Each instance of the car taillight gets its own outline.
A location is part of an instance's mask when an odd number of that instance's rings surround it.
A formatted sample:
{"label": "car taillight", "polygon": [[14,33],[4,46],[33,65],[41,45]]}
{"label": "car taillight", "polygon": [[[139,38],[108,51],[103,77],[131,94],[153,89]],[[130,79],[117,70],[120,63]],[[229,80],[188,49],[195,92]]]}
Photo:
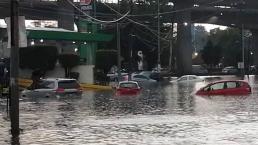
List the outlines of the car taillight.
{"label": "car taillight", "polygon": [[77,92],[82,92],[84,90],[81,88],[77,88]]}
{"label": "car taillight", "polygon": [[64,91],[64,89],[63,88],[60,88],[56,89],[56,92],[59,93],[63,93]]}

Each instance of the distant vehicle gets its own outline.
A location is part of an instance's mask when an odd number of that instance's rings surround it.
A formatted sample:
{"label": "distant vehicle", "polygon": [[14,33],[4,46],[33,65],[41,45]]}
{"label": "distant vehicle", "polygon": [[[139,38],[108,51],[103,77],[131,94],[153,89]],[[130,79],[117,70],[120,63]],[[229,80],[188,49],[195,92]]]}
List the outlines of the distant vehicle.
{"label": "distant vehicle", "polygon": [[199,77],[200,76],[192,75],[186,75],[182,76],[179,78],[175,80],[169,81],[172,83],[178,83],[193,82],[198,82],[203,81],[205,80]]}
{"label": "distant vehicle", "polygon": [[135,81],[139,83],[140,87],[145,88],[147,88],[154,87],[152,86],[157,84],[157,80],[152,79],[149,77],[145,75],[139,74],[132,74],[131,77],[131,81]]}
{"label": "distant vehicle", "polygon": [[159,72],[147,71],[143,71],[138,74],[140,74],[146,76],[151,79],[158,81],[161,81],[162,79],[161,74]]}
{"label": "distant vehicle", "polygon": [[227,66],[229,67],[226,67],[222,69],[222,73],[229,74],[235,74],[239,71],[238,70],[236,67],[232,66]]}
{"label": "distant vehicle", "polygon": [[82,94],[82,90],[79,85],[78,82],[74,79],[56,78],[50,78],[46,79],[43,79],[39,82],[38,87],[32,90],[26,90],[22,91],[21,96],[26,97],[50,97],[70,95],[73,96],[79,96]]}
{"label": "distant vehicle", "polygon": [[258,66],[257,65],[253,65],[249,67],[250,73],[255,74],[257,74],[258,72]]}
{"label": "distant vehicle", "polygon": [[196,92],[196,95],[202,95],[206,96],[215,95],[247,95],[251,93],[251,88],[249,84],[247,82],[243,81],[221,81],[213,83],[212,83],[202,88]]}
{"label": "distant vehicle", "polygon": [[140,82],[151,82],[149,83],[158,82],[155,80],[150,78],[149,76],[140,74],[135,74],[131,76],[133,78],[130,80],[135,81],[139,83]]}
{"label": "distant vehicle", "polygon": [[141,90],[141,89],[138,83],[134,81],[122,81],[124,82],[119,82],[118,86],[115,91],[115,95],[118,96],[124,96],[139,95]]}
{"label": "distant vehicle", "polygon": [[203,75],[208,74],[208,70],[202,66],[200,65],[192,65],[192,73],[198,75]]}

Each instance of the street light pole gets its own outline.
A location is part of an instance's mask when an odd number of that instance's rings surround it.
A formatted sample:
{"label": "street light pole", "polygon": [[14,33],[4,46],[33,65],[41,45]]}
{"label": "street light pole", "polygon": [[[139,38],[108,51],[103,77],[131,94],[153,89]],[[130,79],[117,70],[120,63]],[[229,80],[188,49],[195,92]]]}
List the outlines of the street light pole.
{"label": "street light pole", "polygon": [[[118,81],[120,81],[121,77],[121,51],[120,36],[120,26],[119,22],[115,23],[117,24],[117,58],[118,72],[117,71],[118,75]],[[117,4],[118,6],[118,12],[120,12],[120,0],[118,0]]]}
{"label": "street light pole", "polygon": [[11,96],[10,103],[10,111],[11,129],[11,133],[14,138],[19,136],[20,132],[19,125],[19,91],[18,84],[19,56],[19,19],[18,21],[19,15],[18,8],[19,6],[18,1],[20,0],[11,0],[11,48],[10,67],[10,83],[11,91],[10,98]]}
{"label": "street light pole", "polygon": [[242,49],[242,56],[243,70],[243,75],[245,75],[246,64],[244,63],[246,63],[245,60],[245,48],[244,35],[244,24],[242,24],[241,27],[241,34],[242,44],[241,42],[242,46],[241,45]]}
{"label": "street light pole", "polygon": [[157,68],[158,72],[160,72],[161,64],[161,60],[160,56],[161,58],[160,54],[161,56],[160,40],[160,2],[161,1],[157,0],[158,14],[157,14],[158,28],[158,55],[157,66],[158,64]]}

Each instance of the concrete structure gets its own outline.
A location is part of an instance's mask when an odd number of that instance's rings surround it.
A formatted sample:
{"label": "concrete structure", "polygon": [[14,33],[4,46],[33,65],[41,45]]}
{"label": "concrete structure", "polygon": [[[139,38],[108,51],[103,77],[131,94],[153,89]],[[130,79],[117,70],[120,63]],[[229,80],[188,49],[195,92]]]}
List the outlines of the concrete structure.
{"label": "concrete structure", "polygon": [[[252,31],[255,40],[257,40],[258,21],[258,1],[256,0],[191,0],[171,0],[175,5],[177,18],[176,22],[180,24],[178,27],[178,35],[177,64],[180,74],[186,74],[191,73],[191,66],[192,62],[191,58],[192,54],[191,32],[190,28],[192,23],[205,23],[222,25],[227,26],[231,26],[241,28],[244,24],[244,28]],[[21,14],[26,16],[27,19],[35,19],[54,20],[58,20],[59,24],[59,27],[71,30],[73,26],[74,14],[74,9],[68,3],[66,0],[59,0],[56,2],[48,2],[40,0],[24,0],[20,2],[21,4]],[[10,9],[8,5],[9,0],[1,0],[0,7],[1,12],[0,18],[4,18],[9,15],[9,11]],[[258,56],[258,52],[256,47],[258,47],[258,41],[252,41],[255,43],[255,48],[254,55]],[[255,64],[258,65],[258,57],[253,57],[255,58]],[[67,45],[65,42],[63,46]]]}

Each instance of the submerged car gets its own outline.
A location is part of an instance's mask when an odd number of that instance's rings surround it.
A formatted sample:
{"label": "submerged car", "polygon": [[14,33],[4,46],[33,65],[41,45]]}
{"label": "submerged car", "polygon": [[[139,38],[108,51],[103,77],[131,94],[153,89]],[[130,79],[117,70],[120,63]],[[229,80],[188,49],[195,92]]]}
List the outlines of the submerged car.
{"label": "submerged car", "polygon": [[200,65],[192,65],[192,73],[198,75],[204,75],[208,74],[208,70],[202,66]]}
{"label": "submerged car", "polygon": [[249,84],[247,82],[239,80],[234,81],[228,80],[230,81],[221,81],[209,84],[206,86],[202,88],[196,92],[196,95],[202,95],[206,96],[215,95],[246,95],[251,94],[251,88]]}
{"label": "submerged car", "polygon": [[119,82],[118,86],[115,91],[115,95],[118,96],[132,96],[139,95],[141,91],[141,89],[138,83],[134,81],[121,81],[123,82]]}
{"label": "submerged car", "polygon": [[182,76],[179,78],[175,80],[169,81],[172,83],[178,83],[193,82],[197,82],[205,80],[199,77],[200,76],[192,75],[185,75],[183,76]]}
{"label": "submerged car", "polygon": [[222,73],[227,74],[234,74],[238,73],[238,69],[236,67],[232,66],[227,66],[229,67],[226,67],[222,69]]}
{"label": "submerged car", "polygon": [[21,96],[25,97],[29,96],[28,97],[32,96],[33,97],[44,97],[63,96],[67,95],[74,96],[80,96],[82,93],[82,89],[81,89],[79,84],[78,83],[75,79],[57,78],[50,78],[46,79],[42,79],[37,86],[37,88],[25,90],[21,92]]}

